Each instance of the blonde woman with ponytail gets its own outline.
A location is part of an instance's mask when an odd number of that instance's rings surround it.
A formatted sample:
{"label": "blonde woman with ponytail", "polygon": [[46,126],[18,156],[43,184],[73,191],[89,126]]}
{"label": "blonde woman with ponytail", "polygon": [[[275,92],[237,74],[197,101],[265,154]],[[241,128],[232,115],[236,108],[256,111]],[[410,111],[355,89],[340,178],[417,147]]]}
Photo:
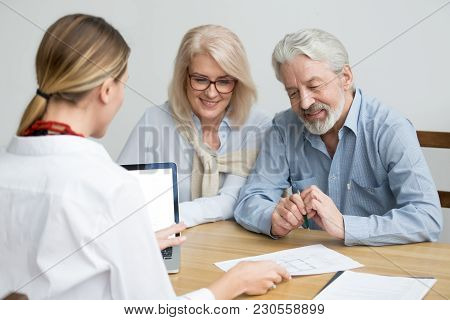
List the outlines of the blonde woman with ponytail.
{"label": "blonde woman with ponytail", "polygon": [[[161,244],[174,245],[152,231],[143,196],[138,181],[126,171],[113,162],[102,146],[88,137],[100,138],[104,135],[110,122],[122,104],[127,77],[127,63],[130,49],[118,31],[101,18],[75,13],[61,18],[46,31],[39,47],[36,59],[37,91],[23,114],[17,133],[0,156],[0,298],[11,292],[22,292],[32,299],[167,299],[176,298],[160,254]],[[238,265],[208,287],[188,294],[187,298],[232,298],[242,293],[262,294],[275,284],[289,277],[284,269],[272,262],[257,262]],[[175,225],[171,231],[178,232],[184,227]]]}

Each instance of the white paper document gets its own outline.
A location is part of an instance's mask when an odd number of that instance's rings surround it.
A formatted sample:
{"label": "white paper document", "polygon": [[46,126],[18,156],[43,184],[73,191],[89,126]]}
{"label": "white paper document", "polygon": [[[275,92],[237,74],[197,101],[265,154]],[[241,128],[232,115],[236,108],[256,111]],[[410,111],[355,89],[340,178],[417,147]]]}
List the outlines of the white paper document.
{"label": "white paper document", "polygon": [[351,269],[364,266],[348,257],[319,244],[309,246],[285,250],[267,254],[239,259],[224,261],[215,263],[216,266],[225,271],[230,269],[240,261],[251,261],[272,260],[285,267],[292,276],[319,274]]}
{"label": "white paper document", "polygon": [[321,300],[411,300],[422,299],[436,282],[436,280],[431,278],[417,278],[401,277],[383,276],[358,272],[346,271],[319,293],[314,299]]}

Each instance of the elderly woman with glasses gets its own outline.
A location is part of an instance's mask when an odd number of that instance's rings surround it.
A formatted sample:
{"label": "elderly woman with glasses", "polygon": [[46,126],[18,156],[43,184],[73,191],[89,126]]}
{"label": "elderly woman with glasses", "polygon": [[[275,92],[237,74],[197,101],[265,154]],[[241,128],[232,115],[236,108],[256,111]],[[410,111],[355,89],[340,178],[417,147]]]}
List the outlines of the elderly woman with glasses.
{"label": "elderly woman with glasses", "polygon": [[133,130],[117,161],[122,164],[129,164],[159,162],[174,162],[178,165],[180,210],[181,219],[188,226],[228,219],[233,217],[233,210],[240,188],[244,184],[257,156],[261,140],[270,123],[269,118],[251,108],[256,98],[256,89],[250,73],[249,66],[245,51],[238,37],[231,31],[221,26],[213,25],[204,25],[189,30],[183,38],[176,57],[173,76],[169,89],[169,99],[164,105],[148,108]]}

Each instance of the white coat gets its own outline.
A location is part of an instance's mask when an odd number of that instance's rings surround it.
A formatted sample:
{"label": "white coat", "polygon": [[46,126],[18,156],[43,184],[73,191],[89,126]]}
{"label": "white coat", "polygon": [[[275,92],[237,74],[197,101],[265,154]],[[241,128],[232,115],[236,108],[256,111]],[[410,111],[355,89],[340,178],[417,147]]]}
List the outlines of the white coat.
{"label": "white coat", "polygon": [[[5,151],[0,154],[0,297],[17,290],[26,294],[32,299],[167,299],[176,298],[164,265],[156,239],[151,227],[149,214],[143,206],[145,201],[138,183],[128,172],[114,163],[101,145],[91,140],[73,136],[44,136],[40,137],[14,137]],[[213,298],[212,293],[205,288],[187,295],[187,298]]]}

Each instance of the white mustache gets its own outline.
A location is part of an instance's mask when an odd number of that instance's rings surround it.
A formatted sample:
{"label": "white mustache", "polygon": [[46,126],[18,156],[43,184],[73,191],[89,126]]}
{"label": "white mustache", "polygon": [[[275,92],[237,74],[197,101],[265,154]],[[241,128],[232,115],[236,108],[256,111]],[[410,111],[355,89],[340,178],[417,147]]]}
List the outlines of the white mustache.
{"label": "white mustache", "polygon": [[303,111],[304,115],[307,115],[315,113],[318,111],[323,110],[330,111],[331,107],[327,105],[322,103],[314,103],[311,107],[306,110]]}

